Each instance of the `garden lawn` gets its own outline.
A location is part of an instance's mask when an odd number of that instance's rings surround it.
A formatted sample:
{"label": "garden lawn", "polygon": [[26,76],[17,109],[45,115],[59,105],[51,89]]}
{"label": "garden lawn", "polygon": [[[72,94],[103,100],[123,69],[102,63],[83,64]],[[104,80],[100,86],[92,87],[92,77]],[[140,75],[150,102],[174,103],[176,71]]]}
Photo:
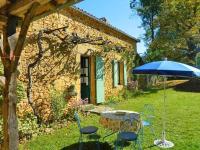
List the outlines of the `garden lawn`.
{"label": "garden lawn", "polygon": [[[176,91],[172,88],[166,89],[167,97],[167,104],[166,111],[167,109],[166,128],[167,140],[174,142],[175,146],[171,149],[178,150],[200,150],[200,92],[188,92]],[[65,149],[67,150],[72,149],[76,149],[79,135],[78,129],[76,124],[72,122],[68,127],[60,129],[56,131],[49,135],[44,135],[34,138],[30,141],[20,146],[20,149],[40,150],[56,150]],[[154,124],[157,138],[161,138],[162,124],[162,118],[163,90],[150,90],[139,96],[125,100],[114,105],[112,105],[115,109],[119,109],[130,110],[140,112],[145,104],[152,104],[155,109],[155,119]],[[94,125],[99,127],[99,131],[98,133],[102,136],[106,134],[105,130],[99,123],[99,116],[95,115],[90,115],[87,117],[81,117],[83,125]],[[154,139],[150,133],[150,129],[145,129],[143,145],[143,149],[150,149],[150,146],[152,146]],[[111,145],[106,147],[105,141],[100,139],[101,144],[104,143],[104,147],[103,150],[108,149],[113,149],[114,145],[113,145],[116,135],[113,135],[105,140]],[[156,150],[160,148],[155,147],[151,147],[152,150]],[[127,147],[126,147],[125,149],[131,149]],[[93,148],[86,148],[88,150]],[[95,147],[92,149],[97,149]]]}

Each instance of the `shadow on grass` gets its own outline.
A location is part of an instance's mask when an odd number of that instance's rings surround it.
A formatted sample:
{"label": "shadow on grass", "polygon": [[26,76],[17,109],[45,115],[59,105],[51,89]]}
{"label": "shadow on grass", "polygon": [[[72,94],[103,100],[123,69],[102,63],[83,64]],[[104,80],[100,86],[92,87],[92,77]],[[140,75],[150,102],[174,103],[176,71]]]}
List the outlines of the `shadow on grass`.
{"label": "shadow on grass", "polygon": [[[98,150],[98,147],[96,141],[89,141],[87,142],[83,142],[82,149],[83,150]],[[103,142],[99,142],[100,150],[112,150],[114,149],[110,144],[106,142],[102,143]],[[61,149],[62,150],[78,150],[79,148],[79,143],[74,143],[74,144],[67,146]]]}
{"label": "shadow on grass", "polygon": [[151,87],[153,88],[148,88],[143,90],[141,93],[142,94],[151,94],[159,92],[157,91],[164,89],[161,87]]}
{"label": "shadow on grass", "polygon": [[196,93],[200,92],[200,80],[196,79],[192,79],[188,81],[181,84],[179,84],[173,87],[173,89],[177,91],[190,92],[198,92]]}

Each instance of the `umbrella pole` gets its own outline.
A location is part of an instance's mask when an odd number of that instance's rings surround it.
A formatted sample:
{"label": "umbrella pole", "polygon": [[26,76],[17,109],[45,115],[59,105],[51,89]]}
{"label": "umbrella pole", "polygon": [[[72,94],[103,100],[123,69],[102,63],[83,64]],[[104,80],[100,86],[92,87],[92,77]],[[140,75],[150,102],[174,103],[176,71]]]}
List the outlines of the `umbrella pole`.
{"label": "umbrella pole", "polygon": [[165,141],[166,139],[166,135],[165,131],[166,127],[166,117],[165,119],[166,115],[166,84],[167,78],[168,77],[164,76],[164,97],[163,101],[164,99],[163,104],[163,127],[162,136],[162,140]]}
{"label": "umbrella pole", "polygon": [[154,143],[156,145],[161,148],[170,148],[174,146],[174,145],[171,141],[167,141],[166,138],[166,131],[165,133],[166,125],[166,84],[167,78],[168,77],[164,76],[164,92],[163,96],[164,94],[163,105],[163,114],[162,119],[163,123],[162,138],[160,139],[155,140]]}

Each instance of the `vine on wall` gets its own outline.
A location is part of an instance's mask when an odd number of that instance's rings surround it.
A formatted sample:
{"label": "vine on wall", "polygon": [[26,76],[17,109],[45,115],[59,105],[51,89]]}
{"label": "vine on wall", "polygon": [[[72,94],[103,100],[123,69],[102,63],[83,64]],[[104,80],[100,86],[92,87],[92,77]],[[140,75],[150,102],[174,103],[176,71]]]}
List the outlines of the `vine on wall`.
{"label": "vine on wall", "polygon": [[[126,48],[118,44],[115,44],[110,41],[106,40],[101,37],[97,37],[88,35],[81,37],[76,33],[68,33],[67,30],[68,26],[63,26],[65,27],[54,29],[47,29],[39,31],[36,39],[38,48],[39,50],[36,56],[33,56],[34,60],[28,66],[28,71],[27,75],[28,79],[27,93],[28,101],[33,110],[34,114],[37,117],[39,125],[42,120],[40,116],[39,112],[37,112],[36,107],[33,102],[32,96],[32,92],[33,82],[37,80],[45,83],[44,78],[53,72],[55,76],[59,77],[63,75],[63,74],[67,74],[71,77],[79,77],[80,67],[79,63],[76,62],[76,54],[79,52],[75,51],[75,46],[82,44],[88,44],[96,46],[100,46],[102,50],[100,51],[96,51],[88,50],[85,54],[90,53],[90,55],[96,55],[105,57],[108,52],[116,52],[121,53],[127,50]],[[48,71],[39,74],[37,73],[40,68],[48,68]],[[60,66],[60,64],[64,64],[58,71],[54,71],[56,67]],[[50,64],[51,60],[54,60],[54,64]]]}

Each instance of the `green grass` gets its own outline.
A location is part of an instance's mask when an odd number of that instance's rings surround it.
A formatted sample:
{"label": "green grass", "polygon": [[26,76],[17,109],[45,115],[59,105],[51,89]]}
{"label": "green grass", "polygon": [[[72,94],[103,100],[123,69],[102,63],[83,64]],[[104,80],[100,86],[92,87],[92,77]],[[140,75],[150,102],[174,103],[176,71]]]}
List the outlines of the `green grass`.
{"label": "green grass", "polygon": [[[199,150],[200,148],[200,100],[200,93],[197,93],[176,91],[171,88],[166,90],[167,96],[167,116],[166,121],[167,123],[166,128],[167,140],[173,141],[175,145],[174,150]],[[50,135],[44,135],[34,138],[30,141],[20,146],[20,149],[40,150],[47,150],[74,149],[71,147],[76,147],[79,135],[78,129],[75,123],[71,123],[68,127],[58,130],[54,132]],[[135,98],[130,99],[119,103],[114,106],[117,109],[122,109],[135,111],[140,112],[146,103],[152,104],[155,108],[155,113],[156,115],[154,123],[155,127],[154,127],[158,138],[162,137],[161,136],[162,126],[162,118],[163,90],[152,90]],[[99,127],[99,131],[98,133],[102,136],[106,134],[105,130],[99,123],[99,116],[95,115],[90,115],[87,117],[82,117],[82,121],[83,125],[94,125]],[[145,129],[145,137],[143,143],[143,149],[149,149],[156,150],[159,148],[155,147],[149,148],[153,143],[153,137],[150,133],[151,130]],[[113,150],[113,143],[117,135],[112,135],[107,140],[110,144],[110,146]],[[99,140],[103,143],[102,139]],[[126,147],[125,149],[131,149]]]}

